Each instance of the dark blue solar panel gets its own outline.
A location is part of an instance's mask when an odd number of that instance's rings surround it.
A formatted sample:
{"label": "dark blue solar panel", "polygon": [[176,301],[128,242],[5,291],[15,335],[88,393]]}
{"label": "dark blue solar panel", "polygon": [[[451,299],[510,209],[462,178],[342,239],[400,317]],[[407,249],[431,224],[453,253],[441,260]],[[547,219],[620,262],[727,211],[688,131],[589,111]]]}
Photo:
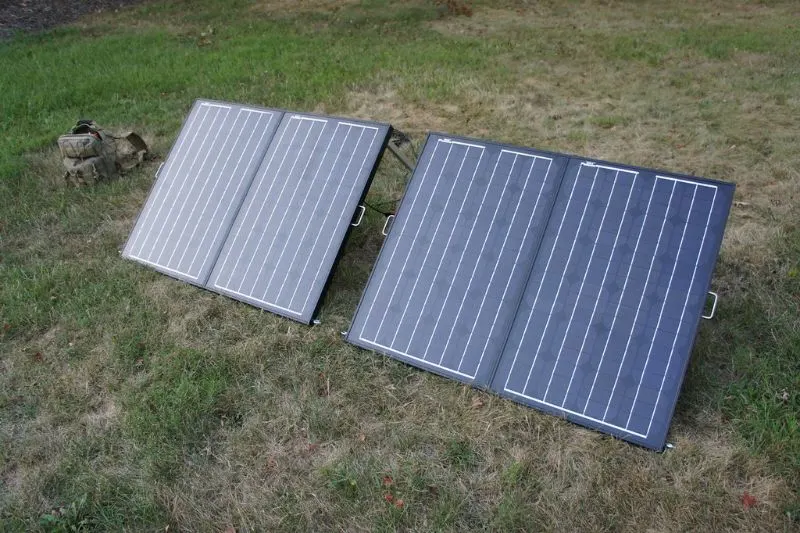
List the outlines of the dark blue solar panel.
{"label": "dark blue solar panel", "polygon": [[493,384],[494,390],[519,401],[652,448],[662,448],[687,365],[732,198],[733,186],[657,173],[648,170],[598,164],[573,158],[567,170]]}
{"label": "dark blue solar panel", "polygon": [[[499,394],[653,449],[662,448],[684,376],[735,189],[731,184],[465,140],[488,151],[530,153],[551,160],[559,172],[548,177],[537,198],[546,210],[530,215],[537,200],[507,186],[486,197],[503,219],[532,222],[529,229],[503,233],[505,225],[487,217],[475,226],[488,243],[481,250],[460,243],[451,250],[445,240],[454,222],[462,233],[471,227],[462,221],[464,209],[451,206],[439,199],[451,188],[470,205],[481,200],[480,195],[455,184],[441,189],[430,184],[444,158],[439,135],[430,137],[356,314],[348,341],[475,385],[487,384]],[[436,276],[426,272],[425,248],[418,248],[419,235],[451,269]],[[420,202],[436,206],[434,213],[449,212],[444,232],[433,216],[421,214]],[[480,277],[463,278],[457,269],[460,251]],[[453,332],[448,343],[430,341],[423,349],[414,336],[436,339],[439,331]],[[456,308],[448,297],[452,292],[467,295]],[[484,165],[466,187],[492,172]],[[544,173],[532,172],[531,183],[542,183]],[[477,294],[470,292],[468,278],[478,287]],[[428,298],[420,305],[417,286]],[[502,170],[516,184],[513,171]],[[499,199],[504,195],[515,200],[505,203]]]}
{"label": "dark blue solar panel", "polygon": [[379,351],[429,370],[471,383],[488,385],[508,331],[533,258],[558,188],[567,158],[530,150],[513,149],[490,143],[481,143],[430,135],[380,256],[348,337],[354,344]]}

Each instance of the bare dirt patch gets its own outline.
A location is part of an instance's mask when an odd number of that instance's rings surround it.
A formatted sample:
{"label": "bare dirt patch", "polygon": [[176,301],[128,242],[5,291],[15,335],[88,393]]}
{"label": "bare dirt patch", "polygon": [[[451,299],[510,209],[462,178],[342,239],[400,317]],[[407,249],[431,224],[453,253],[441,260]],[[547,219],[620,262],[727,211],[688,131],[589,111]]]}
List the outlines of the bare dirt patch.
{"label": "bare dirt patch", "polygon": [[15,31],[39,31],[71,22],[86,14],[114,10],[130,5],[141,2],[141,0],[84,0],[80,1],[68,0],[7,0],[0,4],[0,38],[8,37]]}

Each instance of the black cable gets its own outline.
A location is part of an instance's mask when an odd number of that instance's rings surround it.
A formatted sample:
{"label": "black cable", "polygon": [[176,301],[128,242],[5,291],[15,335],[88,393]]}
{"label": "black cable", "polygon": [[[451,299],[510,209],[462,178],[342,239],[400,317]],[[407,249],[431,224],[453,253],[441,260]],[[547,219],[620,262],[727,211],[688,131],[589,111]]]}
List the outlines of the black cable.
{"label": "black cable", "polygon": [[[362,203],[367,207],[387,217],[392,215],[395,213],[391,212],[387,212],[380,209],[376,207],[365,201]],[[380,205],[388,203],[392,203],[394,201],[389,201],[385,202],[382,202]]]}

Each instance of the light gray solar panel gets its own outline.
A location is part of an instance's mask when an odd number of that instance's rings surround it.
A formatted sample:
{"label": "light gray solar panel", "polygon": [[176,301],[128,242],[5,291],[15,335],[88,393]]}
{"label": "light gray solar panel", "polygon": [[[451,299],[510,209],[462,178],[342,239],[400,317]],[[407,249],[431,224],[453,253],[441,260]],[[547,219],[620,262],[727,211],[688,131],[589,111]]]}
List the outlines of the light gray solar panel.
{"label": "light gray solar panel", "polygon": [[197,100],[162,168],[145,205],[123,250],[123,255],[169,275],[199,285],[205,284],[235,216],[283,114],[279,111],[204,100]]}
{"label": "light gray solar panel", "polygon": [[532,150],[506,148],[494,143],[453,139],[432,133],[428,138],[416,170],[378,260],[348,336],[349,341],[366,348],[374,349],[432,371],[471,383],[488,384],[518,304],[519,296],[528,274],[527,265],[532,261],[559,185],[566,158]]}
{"label": "light gray solar panel", "polygon": [[305,322],[311,321],[358,205],[364,195],[392,129],[388,125],[303,114],[286,113],[238,215],[209,280],[209,288],[259,307]]}

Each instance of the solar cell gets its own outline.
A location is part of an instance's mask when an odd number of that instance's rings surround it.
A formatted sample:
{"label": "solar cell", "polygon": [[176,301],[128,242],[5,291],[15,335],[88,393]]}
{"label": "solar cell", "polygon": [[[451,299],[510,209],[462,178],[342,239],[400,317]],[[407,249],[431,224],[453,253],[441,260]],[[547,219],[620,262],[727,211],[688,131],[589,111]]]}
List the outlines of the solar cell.
{"label": "solar cell", "polygon": [[533,258],[556,194],[566,158],[532,150],[505,148],[499,145],[431,135],[427,141],[416,170],[379,257],[348,337],[349,341],[366,348],[374,349],[432,371],[472,383],[487,384],[514,314],[520,293],[527,277],[526,266]]}
{"label": "solar cell", "polygon": [[286,114],[245,199],[209,281],[211,289],[254,305],[305,322],[310,322],[317,306],[356,209],[364,195],[390,133],[388,125],[301,114]]}
{"label": "solar cell", "polygon": [[239,206],[251,182],[283,114],[279,111],[204,100],[197,100],[194,105],[178,137],[165,162],[123,251],[123,256],[135,260],[171,276],[199,285],[205,283]]}
{"label": "solar cell", "polygon": [[732,184],[458,138],[430,135],[347,335],[349,341],[444,375],[493,390],[515,400],[651,448],[663,448],[712,275],[733,194]]}

